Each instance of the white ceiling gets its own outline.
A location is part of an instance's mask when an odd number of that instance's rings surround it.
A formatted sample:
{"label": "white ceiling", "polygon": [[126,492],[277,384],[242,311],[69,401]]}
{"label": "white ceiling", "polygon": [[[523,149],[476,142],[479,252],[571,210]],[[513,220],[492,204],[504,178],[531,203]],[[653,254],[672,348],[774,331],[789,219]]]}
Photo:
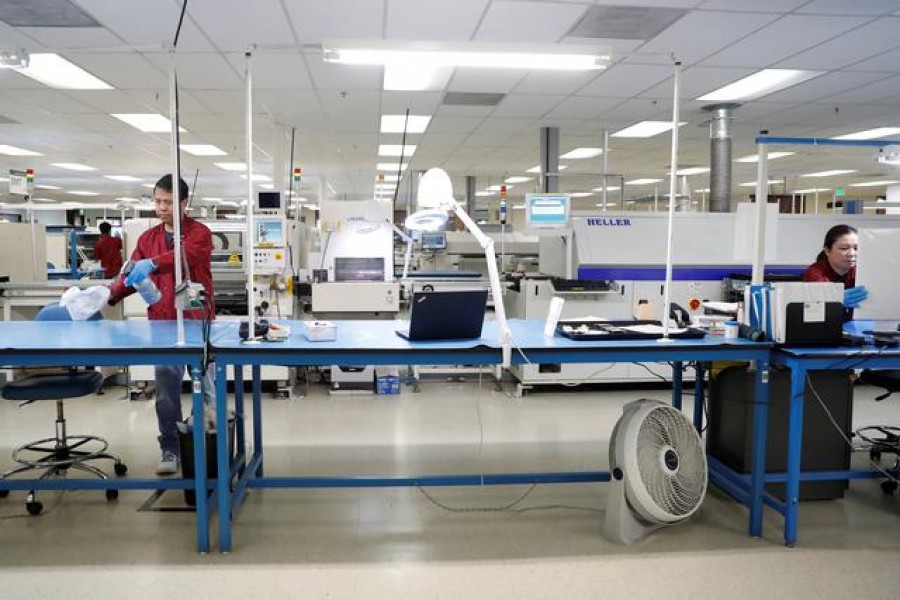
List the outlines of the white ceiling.
{"label": "white ceiling", "polygon": [[[287,164],[291,131],[295,130],[294,165],[302,167],[307,195],[315,196],[329,185],[340,199],[370,197],[377,162],[397,162],[376,156],[379,143],[400,144],[401,134],[379,134],[380,114],[433,114],[426,133],[408,136],[407,142],[419,146],[409,172],[439,165],[451,172],[457,192],[464,189],[463,176],[475,175],[480,189],[539,164],[539,127],[559,126],[561,153],[580,146],[600,146],[603,129],[613,132],[644,119],[671,120],[673,56],[683,63],[680,166],[708,166],[709,143],[704,104],[695,98],[765,67],[823,70],[821,76],[746,104],[734,114],[734,157],[755,153],[754,138],[761,129],[779,136],[827,137],[880,126],[900,126],[900,0],[594,0],[189,0],[177,52],[182,143],[213,143],[229,153],[227,157],[181,157],[188,181],[199,171],[197,195],[230,198],[246,196],[247,186],[238,174],[217,169],[213,162],[245,160],[246,50],[253,44],[255,170],[272,175],[275,164]],[[0,142],[44,153],[32,158],[0,156],[0,170],[35,168],[38,183],[62,186],[62,191],[37,191],[43,197],[75,201],[65,190],[89,190],[101,193],[97,201],[149,192],[139,184],[111,181],[102,175],[133,175],[150,184],[172,165],[168,134],[144,134],[111,117],[111,113],[169,112],[169,55],[164,49],[173,39],[182,1],[126,2],[119,0],[72,0],[102,25],[98,28],[12,27],[0,22],[0,46],[22,46],[32,53],[57,52],[112,85],[112,91],[66,91],[51,89],[10,70],[0,70],[0,116],[18,123],[0,125]],[[328,39],[363,39],[604,44],[613,48],[613,64],[607,71],[567,73],[456,69],[442,89],[420,92],[382,91],[382,68],[323,64],[319,46]],[[875,179],[900,179],[900,172],[875,164],[873,150],[794,148],[796,155],[770,162],[770,178],[787,178],[788,189],[837,186]],[[567,34],[593,4],[686,8],[686,14],[650,40],[585,40]],[[632,178],[666,176],[671,138],[666,134],[647,139],[610,139],[609,171]],[[560,183],[564,191],[584,191],[599,185],[600,158],[568,162]],[[506,93],[498,106],[447,106],[441,102],[446,91]],[[755,179],[755,165],[734,164],[735,198],[751,191],[736,184]],[[856,175],[832,179],[800,178],[801,173],[836,168],[858,168]],[[55,162],[83,162],[99,170],[77,174],[50,165]],[[707,174],[690,178],[691,188],[708,188]],[[536,180],[516,186],[510,196],[535,190]],[[858,188],[865,194],[883,193],[883,188]],[[653,191],[634,187],[630,192],[642,196]],[[591,207],[597,197],[579,201]]]}

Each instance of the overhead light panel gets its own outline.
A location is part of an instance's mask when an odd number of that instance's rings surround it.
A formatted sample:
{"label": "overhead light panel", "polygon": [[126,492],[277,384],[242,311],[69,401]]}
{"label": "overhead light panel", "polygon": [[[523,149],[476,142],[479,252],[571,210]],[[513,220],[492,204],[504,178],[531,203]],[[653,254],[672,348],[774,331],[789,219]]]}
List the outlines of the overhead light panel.
{"label": "overhead light panel", "polygon": [[50,190],[58,190],[63,189],[59,186],[42,184],[35,184],[35,188],[37,189]]}
{"label": "overhead light panel", "polygon": [[431,115],[408,115],[408,119],[406,115],[382,115],[380,133],[402,133],[419,134],[424,132],[430,123]]}
{"label": "overhead light panel", "polygon": [[800,194],[817,193],[828,192],[832,191],[831,188],[811,188],[807,189],[794,190],[790,193],[794,194]]}
{"label": "overhead light panel", "polygon": [[504,181],[504,183],[511,184],[522,183],[527,182],[532,180],[533,178],[529,177],[519,176],[513,176],[507,177]]}
{"label": "overhead light panel", "polygon": [[900,134],[900,127],[881,127],[879,128],[871,129],[852,133],[834,137],[835,140],[865,140],[876,139],[890,136]]}
{"label": "overhead light panel", "polygon": [[892,180],[886,180],[884,181],[875,181],[865,182],[850,184],[850,187],[877,187],[898,184],[900,181]]}
{"label": "overhead light panel", "polygon": [[[252,181],[271,181],[271,177],[263,174],[252,174]],[[248,179],[246,174],[241,174],[240,177],[244,179]]]}
{"label": "overhead light panel", "polygon": [[246,171],[247,167],[246,163],[240,162],[217,162],[213,164],[221,169],[229,171]]}
{"label": "overhead light panel", "polygon": [[580,46],[565,44],[539,45],[527,44],[505,44],[472,42],[456,43],[426,42],[393,42],[375,40],[366,42],[337,41],[323,44],[323,55],[325,62],[359,65],[407,65],[432,67],[519,68],[533,70],[594,70],[606,68],[610,62],[610,53],[595,46]]}
{"label": "overhead light panel", "polygon": [[[753,181],[755,182],[747,182],[739,184],[739,186],[744,187],[755,187],[757,186],[757,182]],[[782,181],[780,180],[768,180],[768,185],[776,185],[782,183]]]}
{"label": "overhead light panel", "polygon": [[581,148],[577,148],[564,154],[559,157],[561,159],[583,159],[592,158],[601,155],[604,151],[600,148],[595,148],[583,147]]}
{"label": "overhead light panel", "polygon": [[124,182],[138,182],[142,180],[139,178],[127,175],[104,175],[105,178],[117,181]]}
{"label": "overhead light panel", "polygon": [[636,179],[629,181],[625,181],[626,185],[646,185],[661,182],[663,179],[645,178]]}
{"label": "overhead light panel", "polygon": [[479,191],[475,193],[476,198],[477,197],[488,197],[492,196],[496,194],[496,192],[486,191]]}
{"label": "overhead light panel", "polygon": [[65,59],[56,54],[50,53],[32,54],[26,67],[16,69],[16,72],[20,73],[50,87],[60,89],[80,89],[84,90],[113,89],[110,85]]}
{"label": "overhead light panel", "polygon": [[804,174],[800,176],[807,177],[829,177],[848,174],[858,172],[854,169],[835,169],[833,170],[828,170]]}
{"label": "overhead light panel", "polygon": [[[621,187],[617,186],[607,186],[606,189],[607,192],[614,191],[619,191]],[[604,188],[602,187],[598,187],[596,188],[592,188],[593,191],[598,192],[602,192]]]}
{"label": "overhead light panel", "polygon": [[[162,133],[171,131],[171,120],[162,115],[154,113],[138,113],[136,114],[110,114],[115,118],[143,132],[152,133]],[[179,131],[183,133],[187,131],[179,126]]]}
{"label": "overhead light panel", "polygon": [[587,197],[595,195],[593,192],[573,192],[569,193],[569,195],[574,198],[578,198]]}
{"label": "overhead light panel", "polygon": [[384,144],[380,144],[378,148],[378,155],[388,157],[400,157],[401,155],[405,157],[410,157],[414,154],[417,147],[416,145]]}
{"label": "overhead light panel", "polygon": [[405,162],[401,167],[400,163],[387,163],[381,162],[376,164],[376,170],[381,171],[392,172],[403,171],[409,166]]}
{"label": "overhead light panel", "polygon": [[681,176],[687,176],[701,174],[709,172],[711,168],[705,167],[687,167],[689,168],[680,169],[676,171],[676,175]]}
{"label": "overhead light panel", "polygon": [[[541,168],[539,164],[538,166],[536,166],[526,170],[526,172],[539,174],[541,172]],[[569,165],[559,165],[558,169],[561,171],[567,169]]]}
{"label": "overhead light panel", "polygon": [[50,163],[54,166],[65,169],[69,170],[78,171],[94,171],[98,169],[90,166],[77,163]]}
{"label": "overhead light panel", "polygon": [[[774,152],[767,152],[767,160],[771,160],[783,157],[790,156],[795,154],[795,152],[787,151],[778,151]],[[758,162],[759,158],[759,154],[754,154],[735,159],[735,162],[744,163],[754,163]]]}
{"label": "overhead light panel", "polygon": [[[672,125],[671,121],[643,121],[611,134],[611,137],[630,138],[648,138],[672,130]],[[679,127],[685,125],[687,122],[679,122]]]}
{"label": "overhead light panel", "polygon": [[76,190],[72,191],[66,192],[73,195],[89,197],[87,196],[96,196],[100,195],[99,193],[91,191],[83,191]]}
{"label": "overhead light panel", "polygon": [[211,144],[179,144],[180,149],[190,154],[197,156],[224,156],[228,154],[225,151]]}
{"label": "overhead light panel", "polygon": [[0,154],[4,155],[13,156],[44,156],[41,153],[17,147],[9,145],[0,145]]}
{"label": "overhead light panel", "polygon": [[726,102],[759,98],[821,75],[825,71],[784,69],[764,69],[751,75],[716,90],[698,98],[701,101]]}

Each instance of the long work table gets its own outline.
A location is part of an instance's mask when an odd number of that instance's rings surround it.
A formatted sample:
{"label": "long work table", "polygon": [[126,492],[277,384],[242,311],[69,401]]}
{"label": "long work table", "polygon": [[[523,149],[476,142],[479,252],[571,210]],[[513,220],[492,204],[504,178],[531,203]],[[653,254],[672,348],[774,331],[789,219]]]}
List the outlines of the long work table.
{"label": "long work table", "polygon": [[[260,365],[314,366],[319,365],[497,365],[503,360],[494,322],[486,322],[481,337],[474,340],[410,342],[395,334],[396,323],[391,321],[337,321],[337,339],[329,342],[309,342],[302,335],[303,323],[299,321],[276,321],[291,328],[292,335],[285,341],[244,343],[239,336],[237,323],[214,322],[210,341],[216,360],[217,397],[226,398],[226,371],[228,364],[235,367],[235,409],[237,420],[237,448],[244,448],[244,417],[241,366],[252,366],[253,453],[234,463],[230,474],[220,468],[217,489],[220,551],[227,552],[233,548],[231,520],[248,488],[371,487],[593,482],[610,480],[609,472],[591,471],[556,473],[506,473],[462,475],[424,475],[393,477],[308,477],[266,476],[264,468],[264,443],[259,373]],[[767,416],[769,344],[739,340],[725,340],[718,336],[662,342],[651,340],[625,341],[579,341],[543,335],[543,322],[510,320],[513,342],[512,363],[617,362],[670,362],[673,368],[672,404],[681,409],[682,389],[682,368],[686,362],[698,362],[695,372],[698,383],[703,381],[703,361],[755,361],[757,368],[754,434],[764,439]],[[750,534],[761,535],[765,444],[755,446],[748,490],[735,496],[750,508]],[[217,465],[229,465],[228,440],[222,435],[217,437]],[[694,422],[699,427],[702,420],[703,385],[695,385]],[[227,407],[225,402],[217,402],[217,421],[226,423]],[[723,474],[710,469],[713,482],[725,481]]]}
{"label": "long work table", "polygon": [[[193,409],[195,414],[203,414],[203,402],[200,385],[205,344],[202,333],[202,323],[195,321],[185,321],[185,343],[178,344],[176,323],[169,321],[123,321],[102,320],[73,322],[45,321],[18,321],[0,322],[0,365],[9,367],[26,366],[60,366],[189,365],[193,384]],[[204,490],[209,488],[206,475],[203,427],[204,418],[194,419],[194,451],[195,479],[111,477],[107,480],[76,478],[48,479],[0,479],[0,490],[80,490],[181,489]],[[196,493],[196,543],[198,552],[207,552],[209,548],[209,515],[207,493]],[[155,441],[147,438],[148,453],[155,450]]]}

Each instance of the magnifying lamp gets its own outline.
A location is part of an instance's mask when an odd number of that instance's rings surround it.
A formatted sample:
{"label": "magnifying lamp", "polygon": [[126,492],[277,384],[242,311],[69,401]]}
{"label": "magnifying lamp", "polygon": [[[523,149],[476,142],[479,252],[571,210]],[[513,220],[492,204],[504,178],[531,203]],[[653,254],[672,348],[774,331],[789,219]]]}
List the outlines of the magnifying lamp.
{"label": "magnifying lamp", "polygon": [[417,211],[408,217],[405,222],[406,230],[435,231],[447,223],[448,211],[453,211],[467,229],[475,238],[484,251],[492,296],[494,300],[495,316],[499,331],[502,353],[503,367],[509,367],[511,360],[511,334],[506,319],[501,286],[497,266],[493,240],[487,237],[453,197],[452,183],[447,173],[441,168],[432,168],[424,173],[419,182],[417,198]]}

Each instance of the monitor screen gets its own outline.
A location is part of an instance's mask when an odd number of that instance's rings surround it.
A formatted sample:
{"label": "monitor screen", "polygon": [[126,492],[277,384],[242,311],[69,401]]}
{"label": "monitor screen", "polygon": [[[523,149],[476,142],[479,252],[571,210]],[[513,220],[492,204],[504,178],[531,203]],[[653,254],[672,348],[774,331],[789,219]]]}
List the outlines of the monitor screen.
{"label": "monitor screen", "polygon": [[570,196],[566,194],[528,194],[525,201],[526,217],[526,226],[530,228],[563,228],[568,226],[570,206]]}
{"label": "monitor screen", "polygon": [[421,242],[423,250],[434,250],[445,249],[447,244],[446,236],[446,232],[422,232],[421,237]]}
{"label": "monitor screen", "polygon": [[262,219],[255,222],[255,234],[254,245],[261,246],[279,247],[285,245],[284,238],[284,221],[280,219]]}
{"label": "monitor screen", "polygon": [[261,211],[278,211],[282,210],[281,193],[273,191],[259,191],[258,196],[257,209]]}

